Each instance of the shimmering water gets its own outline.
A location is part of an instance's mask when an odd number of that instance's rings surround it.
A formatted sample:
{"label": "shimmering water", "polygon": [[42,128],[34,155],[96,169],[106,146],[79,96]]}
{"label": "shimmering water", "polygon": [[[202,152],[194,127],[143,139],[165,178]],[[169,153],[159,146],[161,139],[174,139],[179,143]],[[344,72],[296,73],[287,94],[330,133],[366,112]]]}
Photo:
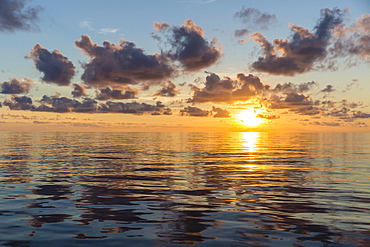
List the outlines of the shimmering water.
{"label": "shimmering water", "polygon": [[219,246],[370,246],[370,134],[358,133],[296,133],[288,134],[252,133],[42,133],[0,132],[0,246],[172,246],[176,245]]}

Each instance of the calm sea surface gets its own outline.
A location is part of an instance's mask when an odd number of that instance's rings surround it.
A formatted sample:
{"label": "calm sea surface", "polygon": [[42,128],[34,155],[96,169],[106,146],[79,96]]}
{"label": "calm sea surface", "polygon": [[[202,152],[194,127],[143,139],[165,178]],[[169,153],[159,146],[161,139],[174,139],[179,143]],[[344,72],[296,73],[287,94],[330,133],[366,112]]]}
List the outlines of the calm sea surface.
{"label": "calm sea surface", "polygon": [[0,132],[0,246],[178,246],[184,245],[213,246],[370,246],[370,133],[295,133],[289,134],[249,133],[40,133]]}

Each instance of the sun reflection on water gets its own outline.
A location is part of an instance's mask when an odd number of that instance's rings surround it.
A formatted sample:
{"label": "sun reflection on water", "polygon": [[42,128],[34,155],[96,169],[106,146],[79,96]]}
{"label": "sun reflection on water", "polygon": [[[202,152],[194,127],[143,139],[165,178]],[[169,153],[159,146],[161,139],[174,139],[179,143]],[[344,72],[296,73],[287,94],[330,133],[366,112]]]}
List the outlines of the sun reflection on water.
{"label": "sun reflection on water", "polygon": [[243,132],[242,135],[242,145],[246,151],[254,153],[258,151],[258,144],[257,146],[260,137],[260,133],[258,132]]}
{"label": "sun reflection on water", "polygon": [[241,144],[244,150],[244,151],[248,152],[247,157],[247,159],[248,163],[243,164],[243,169],[245,169],[251,171],[258,169],[258,165],[254,163],[255,160],[259,149],[258,144],[260,136],[260,132],[243,132],[241,136]]}

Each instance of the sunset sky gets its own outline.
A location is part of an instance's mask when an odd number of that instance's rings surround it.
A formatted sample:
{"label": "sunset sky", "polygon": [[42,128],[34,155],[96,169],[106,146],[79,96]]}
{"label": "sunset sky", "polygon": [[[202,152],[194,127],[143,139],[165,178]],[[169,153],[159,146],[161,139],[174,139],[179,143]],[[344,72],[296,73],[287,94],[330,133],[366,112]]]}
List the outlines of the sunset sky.
{"label": "sunset sky", "polygon": [[0,130],[59,131],[317,131],[370,131],[370,0],[358,0],[297,1],[187,0],[98,1],[94,0],[64,1],[32,0],[0,0],[0,34],[1,38],[0,55]]}

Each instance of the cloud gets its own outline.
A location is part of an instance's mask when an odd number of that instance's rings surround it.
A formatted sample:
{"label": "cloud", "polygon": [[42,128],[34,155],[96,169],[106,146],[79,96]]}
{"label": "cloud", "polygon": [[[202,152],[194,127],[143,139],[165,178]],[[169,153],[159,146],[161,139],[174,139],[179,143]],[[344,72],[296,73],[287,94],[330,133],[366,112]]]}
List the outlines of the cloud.
{"label": "cloud", "polygon": [[113,89],[110,87],[106,87],[105,89],[101,89],[99,93],[97,94],[96,99],[100,100],[119,99],[135,99],[139,92],[139,90],[132,88],[128,88],[125,90],[119,90]]}
{"label": "cloud", "polygon": [[262,46],[265,55],[260,57],[251,66],[254,70],[279,75],[287,75],[291,76],[307,72],[313,69],[314,65],[318,62],[323,61],[326,57],[328,53],[328,48],[334,29],[342,24],[344,12],[335,8],[331,10],[327,8],[321,11],[321,17],[314,29],[314,32],[310,33],[307,29],[291,24],[291,29],[293,34],[290,40],[286,39],[275,39],[271,44],[261,33],[256,33],[251,36]]}
{"label": "cloud", "polygon": [[180,111],[180,115],[183,116],[189,116],[202,117],[206,117],[210,115],[211,113],[211,111],[203,110],[197,107],[193,107],[189,106],[181,110]]}
{"label": "cloud", "polygon": [[11,100],[4,100],[3,105],[8,107],[12,110],[26,110],[44,112],[56,112],[63,113],[68,112],[91,113],[104,113],[108,112],[117,113],[128,113],[135,114],[152,113],[156,112],[156,115],[171,115],[172,113],[171,109],[165,106],[159,101],[154,105],[146,103],[130,102],[128,103],[108,101],[103,103],[100,103],[93,99],[89,98],[85,98],[81,101],[66,97],[60,97],[59,95],[49,96],[44,95],[40,100],[36,101],[39,104],[34,106],[33,101],[30,97],[13,95]]}
{"label": "cloud", "polygon": [[157,111],[151,113],[151,115],[172,115],[172,110],[169,108],[162,105],[161,107],[161,102],[157,102],[157,107],[158,107]]}
{"label": "cloud", "polygon": [[362,56],[364,58],[370,58],[370,14],[366,14],[368,15],[362,15],[362,18],[358,19],[352,29],[353,34],[348,43],[350,44],[349,49],[350,53]]}
{"label": "cloud", "polygon": [[261,114],[257,114],[257,116],[258,118],[270,120],[278,119],[281,117],[278,115],[271,115]]}
{"label": "cloud", "polygon": [[254,96],[261,94],[264,89],[267,89],[262,83],[258,77],[251,74],[247,76],[242,73],[238,73],[240,74],[237,74],[237,80],[240,86],[240,87],[233,91],[232,96],[233,101],[242,100],[246,100]]}
{"label": "cloud", "polygon": [[322,121],[324,122],[315,121],[309,124],[313,125],[326,126],[334,127],[338,126],[342,125],[341,124],[337,122],[330,122]]}
{"label": "cloud", "polygon": [[217,74],[213,73],[208,73],[210,74],[206,77],[205,88],[200,88],[192,84],[190,85],[193,91],[193,95],[189,102],[198,102],[196,103],[205,102],[229,102],[231,99],[231,95],[235,86],[235,81],[228,77],[226,77],[222,80]]}
{"label": "cloud", "polygon": [[82,84],[73,83],[73,87],[74,89],[71,93],[75,98],[80,97],[86,95],[86,89],[84,85]]}
{"label": "cloud", "polygon": [[33,50],[25,57],[33,60],[37,69],[45,75],[41,78],[44,82],[57,84],[57,85],[61,86],[65,85],[69,85],[75,73],[75,67],[71,61],[61,53],[57,50],[50,52],[39,44],[36,44]]}
{"label": "cloud", "polygon": [[104,34],[114,34],[120,30],[117,28],[100,28],[99,31],[99,33]]}
{"label": "cloud", "polygon": [[[235,30],[234,35],[236,37],[240,37],[245,35],[249,33],[249,29],[237,29],[239,30]],[[241,39],[240,43],[244,43],[246,41],[242,40]]]}
{"label": "cloud", "polygon": [[80,28],[87,28],[87,29],[92,31],[95,29],[91,26],[91,22],[87,21],[83,21],[79,23]]}
{"label": "cloud", "polygon": [[159,82],[172,76],[175,70],[169,65],[166,57],[158,54],[150,55],[146,55],[142,49],[136,47],[134,43],[122,40],[118,45],[113,44],[107,41],[103,42],[103,46],[93,43],[90,37],[86,34],[81,36],[81,40],[76,40],[75,42],[76,46],[82,50],[84,54],[91,58],[90,62],[83,64],[84,72],[81,78],[85,83],[95,85],[109,85],[113,84],[120,85],[137,84],[143,81],[152,81]]}
{"label": "cloud", "polygon": [[39,18],[39,13],[43,8],[39,6],[31,7],[25,7],[25,0],[0,0],[0,31],[5,32],[13,32],[17,30],[25,30],[29,31],[38,29],[36,22]]}
{"label": "cloud", "polygon": [[359,86],[359,84],[353,82],[351,83],[346,85],[346,89],[342,90],[343,93],[351,90],[354,88],[358,88]]}
{"label": "cloud", "polygon": [[10,110],[29,110],[33,109],[32,100],[30,97],[25,96],[21,96],[13,95],[11,99],[12,100],[5,100],[3,103],[4,106],[8,106]]}
{"label": "cloud", "polygon": [[370,114],[369,113],[365,113],[361,111],[355,111],[353,114],[353,118],[370,118]]}
{"label": "cloud", "polygon": [[19,81],[17,78],[14,78],[9,81],[6,81],[1,84],[1,91],[0,93],[5,94],[15,94],[28,93],[32,87],[33,85],[33,80],[26,78],[23,79],[23,81]]}
{"label": "cloud", "polygon": [[370,59],[370,14],[364,14],[360,19],[359,17],[352,26],[348,27],[342,26],[337,28],[335,35],[338,38],[334,46],[331,50],[332,55],[335,57],[344,57],[349,56],[353,58],[360,58],[364,60]]}
{"label": "cloud", "polygon": [[[163,33],[166,38],[165,45],[170,48],[164,52],[170,58],[180,63],[183,69],[187,71],[194,71],[211,66],[219,59],[222,53],[222,49],[221,48],[216,40],[207,41],[205,38],[203,29],[195,24],[192,20],[188,19],[180,26],[172,26],[166,23],[157,23],[156,21],[154,26],[157,31]],[[161,41],[163,40],[157,35],[152,36]]]}
{"label": "cloud", "polygon": [[[236,79],[225,77],[222,79],[214,73],[208,73],[203,88],[193,84],[190,85],[193,95],[187,102],[190,103],[225,103],[227,104],[245,102],[253,102],[253,104],[259,104],[261,108],[270,111],[276,111],[281,109],[285,109],[289,112],[301,115],[325,117],[340,119],[347,121],[352,121],[357,118],[368,118],[368,113],[357,112],[352,110],[362,105],[361,103],[350,102],[346,100],[336,102],[328,100],[325,101],[313,100],[310,95],[310,91],[315,87],[317,87],[317,83],[313,81],[297,84],[289,82],[281,84],[279,82],[275,87],[262,83],[258,77],[253,75],[237,74]],[[205,116],[207,113],[198,108],[186,108],[180,112],[183,115]],[[259,114],[258,117],[269,120],[280,118],[277,114]],[[220,113],[216,116],[226,116],[226,112],[221,112],[222,109],[212,108]],[[325,89],[328,92],[334,90],[329,84]]]}
{"label": "cloud", "polygon": [[141,114],[145,112],[156,112],[160,114],[163,113],[164,115],[168,115],[172,114],[170,109],[166,107],[159,103],[158,101],[156,105],[150,105],[152,104],[133,102],[129,103],[117,102],[107,101],[109,102],[103,103],[101,105],[100,112],[113,112],[124,113]]}
{"label": "cloud", "polygon": [[305,95],[293,92],[289,92],[291,93],[286,94],[286,97],[284,101],[295,105],[304,105],[311,104],[312,101],[308,95]]}
{"label": "cloud", "polygon": [[322,109],[321,109],[317,107],[312,105],[307,105],[309,106],[297,107],[291,107],[290,110],[292,112],[294,112],[301,115],[307,115],[311,116],[320,114],[321,112],[322,114]]}
{"label": "cloud", "polygon": [[212,109],[213,112],[217,112],[216,113],[213,117],[218,118],[226,118],[230,117],[230,112],[225,109],[223,109],[216,107],[213,106]]}
{"label": "cloud", "polygon": [[332,85],[326,85],[326,87],[322,90],[320,91],[322,92],[329,93],[335,91],[335,90]]}
{"label": "cloud", "polygon": [[206,77],[205,88],[200,88],[194,85],[191,85],[193,93],[192,98],[188,100],[188,102],[195,103],[205,102],[224,103],[231,103],[237,101],[245,101],[249,99],[262,93],[266,86],[262,84],[259,78],[250,74],[247,76],[242,73],[237,74],[235,81],[229,77],[225,77],[222,79],[214,73],[208,73],[210,74]]}
{"label": "cloud", "polygon": [[250,29],[261,29],[265,30],[277,22],[277,19],[275,15],[266,13],[262,13],[258,10],[254,8],[246,8],[243,6],[242,10],[239,11],[234,14],[234,18],[240,19],[245,25],[246,23],[246,28],[244,29],[236,30],[235,32],[235,36],[238,37],[242,36],[248,33]]}
{"label": "cloud", "polygon": [[97,101],[93,100],[94,99],[85,98],[82,102],[75,99],[73,99],[66,97],[59,97],[58,95],[54,96],[48,96],[44,95],[40,101],[41,105],[32,109],[35,111],[59,112],[95,112],[98,110],[98,106]]}
{"label": "cloud", "polygon": [[96,29],[92,27],[91,22],[87,21],[83,21],[79,23],[80,28],[85,28],[91,31],[93,31],[102,34],[114,34],[118,32],[120,30],[117,28],[102,28]]}
{"label": "cloud", "polygon": [[292,93],[290,92],[302,93],[306,92],[312,89],[312,87],[318,85],[313,81],[304,83],[296,84],[290,82],[281,84],[279,83],[278,82],[274,89],[271,90],[275,93],[283,92],[281,93]]}
{"label": "cloud", "polygon": [[170,81],[166,81],[161,84],[161,86],[162,88],[154,92],[153,96],[174,97],[178,94],[180,90],[178,90],[176,85]]}

